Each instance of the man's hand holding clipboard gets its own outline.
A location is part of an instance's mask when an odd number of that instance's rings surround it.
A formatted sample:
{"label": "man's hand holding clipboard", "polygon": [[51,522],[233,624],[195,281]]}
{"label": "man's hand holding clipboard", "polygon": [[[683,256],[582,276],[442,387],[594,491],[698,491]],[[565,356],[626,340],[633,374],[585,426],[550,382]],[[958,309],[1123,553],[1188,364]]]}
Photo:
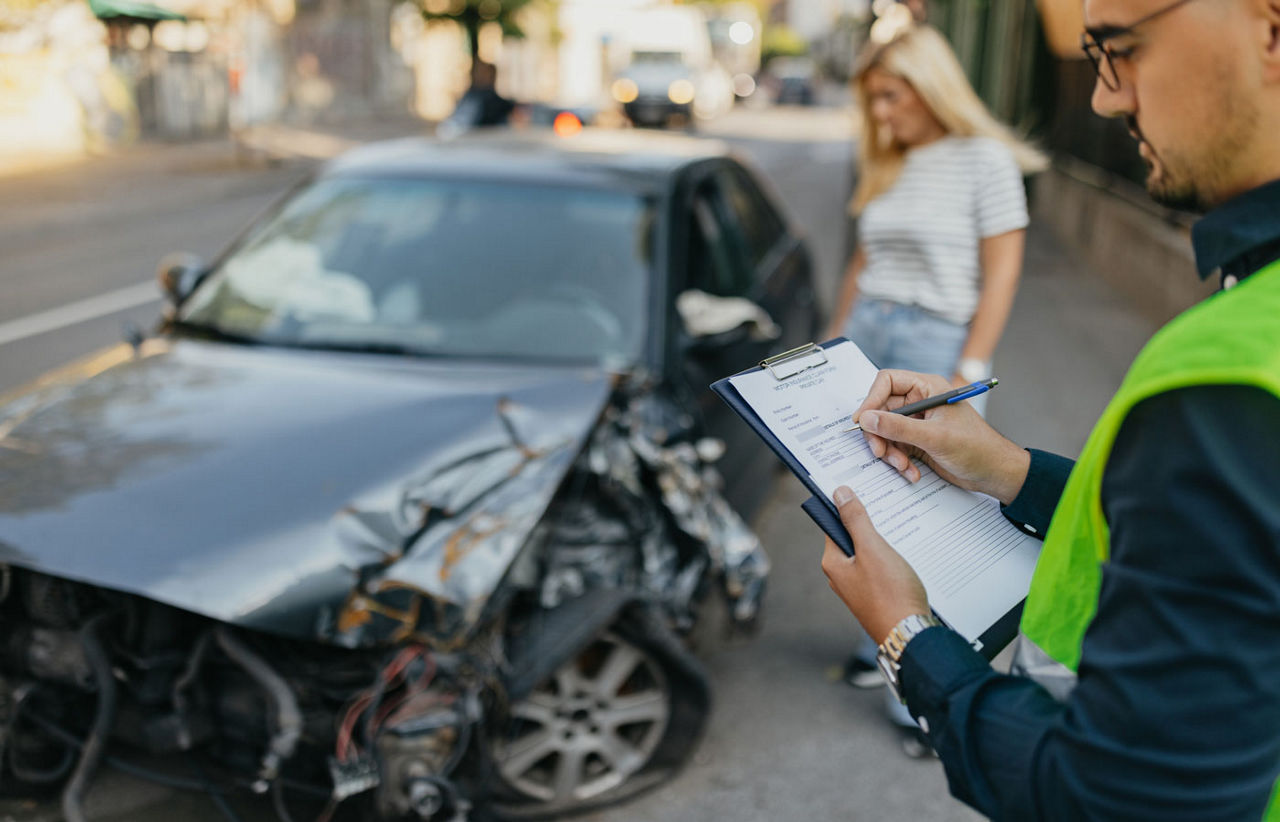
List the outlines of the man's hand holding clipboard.
{"label": "man's hand holding clipboard", "polygon": [[[802,506],[844,555],[863,549],[841,516],[854,516],[863,540],[880,539],[889,550],[848,578],[839,569],[857,567],[857,560],[833,565],[832,585],[850,583],[849,591],[837,590],[847,602],[860,593],[876,626],[902,608],[915,609],[932,604],[938,616],[985,653],[993,654],[1015,634],[1017,619],[1040,545],[1000,515],[998,502],[986,494],[988,460],[962,445],[968,437],[948,433],[972,428],[975,421],[990,433],[990,445],[1013,445],[988,428],[966,403],[940,403],[918,419],[892,413],[893,409],[951,391],[945,379],[899,372],[878,372],[852,342],[839,339],[782,354],[712,386],[773,449],[814,496]],[[859,579],[872,579],[871,565],[881,568],[885,584],[915,591],[899,605],[876,607]],[[923,444],[888,435],[894,423],[927,425]],[[833,500],[836,489],[847,486],[859,500],[852,514]],[[850,420],[856,417],[865,430],[849,430]],[[928,594],[927,600],[920,598],[915,579]],[[1006,459],[1017,459],[1002,447]]]}

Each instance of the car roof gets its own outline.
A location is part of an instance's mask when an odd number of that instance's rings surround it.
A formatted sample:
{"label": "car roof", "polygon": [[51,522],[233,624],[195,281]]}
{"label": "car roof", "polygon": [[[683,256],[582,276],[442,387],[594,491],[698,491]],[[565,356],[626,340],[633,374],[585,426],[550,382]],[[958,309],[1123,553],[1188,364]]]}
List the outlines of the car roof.
{"label": "car roof", "polygon": [[587,129],[571,137],[559,137],[549,129],[509,130],[479,130],[449,141],[420,137],[370,143],[339,156],[327,166],[321,176],[446,177],[540,183],[651,192],[670,188],[683,169],[702,161],[729,156],[729,149],[722,141],[647,131]]}

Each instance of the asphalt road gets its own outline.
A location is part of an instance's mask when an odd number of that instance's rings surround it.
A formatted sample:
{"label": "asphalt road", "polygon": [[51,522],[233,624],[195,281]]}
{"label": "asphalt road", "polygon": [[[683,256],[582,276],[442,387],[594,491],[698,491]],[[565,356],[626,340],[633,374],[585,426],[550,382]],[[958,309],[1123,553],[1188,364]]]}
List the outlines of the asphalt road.
{"label": "asphalt road", "polygon": [[113,160],[96,160],[21,177],[0,178],[0,290],[0,393],[87,352],[119,341],[128,322],[147,328],[157,319],[161,305],[154,274],[158,261],[167,253],[182,250],[212,257],[255,215],[306,172],[299,164],[275,168],[239,164],[228,143],[212,143],[193,146],[159,146],[130,152]]}
{"label": "asphalt road", "polygon": [[[763,628],[758,637],[726,639],[711,620],[699,633],[699,652],[712,674],[716,703],[709,730],[690,766],[674,782],[632,803],[583,818],[589,822],[833,820],[964,820],[978,817],[949,798],[938,761],[907,759],[883,714],[881,691],[855,691],[835,680],[838,666],[850,649],[851,618],[829,592],[818,568],[820,538],[798,507],[804,494],[790,477],[768,476],[776,493],[755,524],[774,561]],[[95,348],[115,342],[127,322],[150,325],[160,304],[147,290],[156,262],[166,252],[181,249],[211,256],[239,229],[305,172],[305,163],[243,168],[224,145],[166,148],[23,178],[0,179],[0,290],[0,393]],[[991,398],[989,418],[1017,441],[1074,454],[1150,328],[1045,234],[1033,229],[1023,287],[995,367],[1003,386]],[[852,179],[848,122],[839,111],[740,112],[707,130],[732,141],[763,169],[813,242],[822,291],[830,298],[847,252],[844,209]],[[174,796],[120,777],[101,780],[90,799],[112,819],[157,820],[181,817],[197,822],[221,818],[204,798]],[[0,806],[0,819],[56,819],[48,805]],[[245,818],[271,818],[264,808],[238,807]]]}

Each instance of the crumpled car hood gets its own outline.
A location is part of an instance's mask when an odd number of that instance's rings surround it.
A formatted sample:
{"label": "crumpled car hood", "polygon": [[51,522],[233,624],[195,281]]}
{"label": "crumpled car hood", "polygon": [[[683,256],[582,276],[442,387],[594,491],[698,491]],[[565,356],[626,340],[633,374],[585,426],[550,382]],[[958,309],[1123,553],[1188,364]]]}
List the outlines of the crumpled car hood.
{"label": "crumpled car hood", "polygon": [[139,347],[116,347],[43,380],[0,406],[0,562],[139,595],[230,623],[353,646],[414,638],[438,645],[457,643],[475,622],[543,513],[607,402],[612,378],[600,370],[575,367],[425,361],[345,354],[259,349],[201,342],[152,340]]}

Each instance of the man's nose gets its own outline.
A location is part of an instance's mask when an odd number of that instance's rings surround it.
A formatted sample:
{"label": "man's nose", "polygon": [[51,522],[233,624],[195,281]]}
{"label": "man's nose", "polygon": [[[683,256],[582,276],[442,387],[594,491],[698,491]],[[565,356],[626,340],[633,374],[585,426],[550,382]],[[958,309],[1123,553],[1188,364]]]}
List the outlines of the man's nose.
{"label": "man's nose", "polygon": [[1136,112],[1136,99],[1130,83],[1119,82],[1119,89],[1113,90],[1099,76],[1095,81],[1095,85],[1091,100],[1091,104],[1095,113],[1101,116],[1112,118],[1130,116]]}

